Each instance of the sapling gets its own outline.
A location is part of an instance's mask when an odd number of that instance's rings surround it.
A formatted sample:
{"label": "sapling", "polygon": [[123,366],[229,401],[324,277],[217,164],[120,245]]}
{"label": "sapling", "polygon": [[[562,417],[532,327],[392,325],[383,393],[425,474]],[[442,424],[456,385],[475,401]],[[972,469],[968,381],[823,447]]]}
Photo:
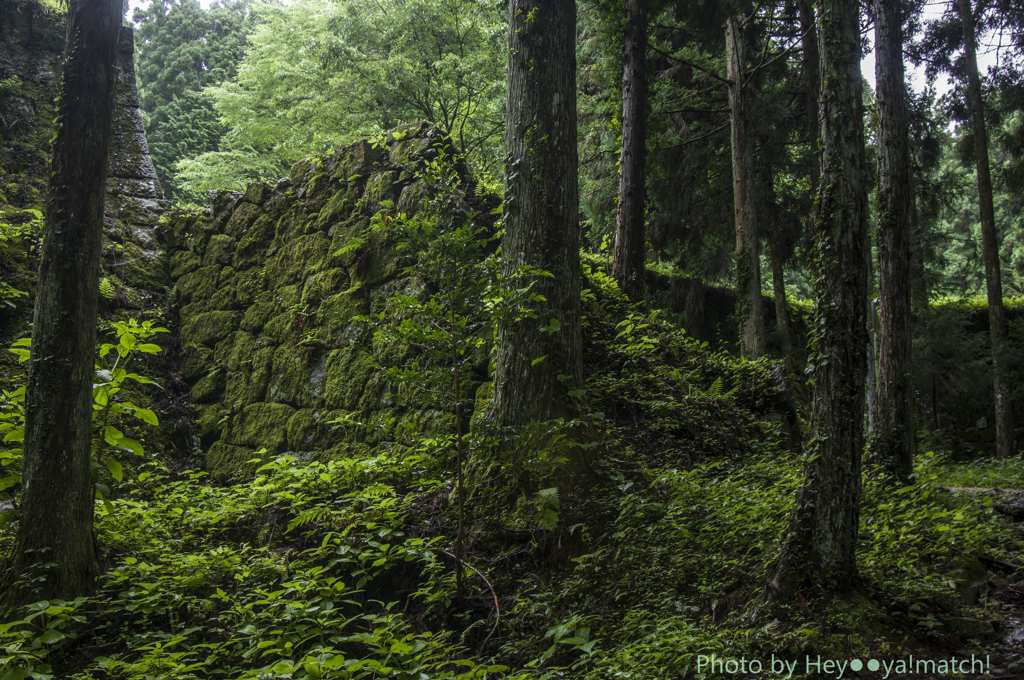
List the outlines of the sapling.
{"label": "sapling", "polygon": [[503,278],[497,253],[489,246],[498,238],[499,224],[492,229],[477,221],[477,215],[467,201],[466,185],[454,169],[452,160],[443,154],[427,164],[418,177],[428,187],[428,197],[413,216],[398,212],[389,200],[372,219],[369,231],[386,231],[395,237],[397,250],[410,258],[402,273],[414,283],[405,290],[414,293],[393,295],[387,310],[361,320],[374,326],[374,344],[381,352],[392,349],[416,352],[416,359],[400,366],[378,367],[392,381],[407,389],[403,393],[429,394],[446,412],[454,415],[456,434],[439,437],[442,446],[454,448],[457,473],[458,525],[455,548],[457,594],[461,602],[464,594],[463,578],[465,507],[463,470],[466,454],[465,416],[473,397],[464,390],[465,375],[481,352],[492,342],[494,325],[501,319],[520,319],[535,316],[529,309],[544,298],[531,292],[532,281],[549,273],[523,266],[510,278]]}
{"label": "sapling", "polygon": [[[107,447],[141,456],[145,454],[142,444],[133,438],[127,436],[111,422],[111,417],[123,414],[132,416],[150,425],[158,426],[158,419],[152,410],[138,406],[128,401],[119,401],[112,398],[122,389],[122,385],[128,378],[143,384],[154,383],[151,379],[123,368],[136,353],[155,354],[162,350],[157,344],[139,342],[167,329],[153,326],[151,321],[138,322],[134,319],[113,323],[113,329],[117,337],[117,343],[103,343],[99,349],[100,360],[95,367],[95,381],[93,385],[93,439],[92,452],[94,469],[105,466],[116,481],[121,482],[123,478],[123,466],[116,458],[106,455]],[[23,440],[25,386],[20,386],[11,392],[4,390],[0,399],[0,432],[4,432],[3,441],[18,444]],[[20,484],[22,448],[13,448],[0,453],[0,466],[12,466],[16,469],[0,479],[0,492]],[[18,356],[20,364],[28,361],[30,354],[30,338],[14,341],[9,351]],[[94,487],[94,496],[103,501],[107,513],[112,512],[107,485],[97,481]],[[12,511],[0,519],[0,526],[14,516]],[[116,357],[111,365],[108,358],[113,352]]]}

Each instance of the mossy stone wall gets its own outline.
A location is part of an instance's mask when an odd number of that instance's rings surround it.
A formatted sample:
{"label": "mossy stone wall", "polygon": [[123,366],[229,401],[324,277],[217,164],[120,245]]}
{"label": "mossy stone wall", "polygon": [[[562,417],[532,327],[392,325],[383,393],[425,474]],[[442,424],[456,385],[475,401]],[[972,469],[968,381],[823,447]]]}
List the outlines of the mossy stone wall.
{"label": "mossy stone wall", "polygon": [[111,143],[108,158],[107,196],[105,207],[107,246],[104,251],[104,273],[113,279],[131,302],[138,303],[143,291],[160,290],[165,283],[162,265],[156,261],[163,255],[158,246],[155,229],[163,212],[168,208],[149,153],[140,107],[134,63],[134,30],[130,27],[122,27],[118,53],[119,71],[115,94],[115,110]]}
{"label": "mossy stone wall", "polygon": [[[426,188],[415,179],[424,162],[452,149],[450,138],[424,122],[396,129],[378,146],[365,141],[295,164],[289,176],[273,185],[253,182],[244,193],[216,191],[205,214],[172,214],[163,233],[168,251],[172,302],[180,313],[183,379],[191,386],[200,443],[213,476],[221,481],[253,469],[257,449],[265,448],[272,454],[288,451],[306,458],[341,456],[379,444],[374,425],[392,419],[433,417],[426,413],[406,413],[396,408],[378,374],[369,332],[352,317],[384,310],[387,299],[397,292],[415,292],[420,284],[404,276],[393,245],[384,233],[371,234],[362,247],[339,255],[338,251],[362,236],[382,201],[392,200],[399,211],[413,213]],[[329,423],[341,415],[352,415],[364,425],[341,427]]]}

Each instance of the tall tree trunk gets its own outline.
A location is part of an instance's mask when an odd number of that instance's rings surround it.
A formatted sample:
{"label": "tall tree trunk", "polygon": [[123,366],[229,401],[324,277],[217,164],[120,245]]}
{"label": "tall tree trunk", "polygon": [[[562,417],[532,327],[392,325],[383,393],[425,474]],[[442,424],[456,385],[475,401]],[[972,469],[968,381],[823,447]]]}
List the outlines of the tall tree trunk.
{"label": "tall tree trunk", "polygon": [[762,598],[775,601],[788,599],[798,592],[840,591],[849,588],[856,575],[855,549],[857,541],[861,487],[860,461],[864,442],[863,428],[866,337],[865,325],[867,221],[862,169],[864,148],[860,59],[859,4],[848,0],[821,0],[819,22],[822,91],[820,125],[823,148],[823,169],[815,218],[815,354],[810,359],[814,379],[811,439],[807,447],[802,484],[772,579],[766,585]]}
{"label": "tall tree trunk", "polygon": [[647,0],[626,0],[626,31],[623,56],[622,110],[622,142],[620,164],[620,181],[613,269],[613,275],[630,300],[639,301],[643,298],[645,267],[645,195],[647,67],[646,62],[647,38]]}
{"label": "tall tree trunk", "polygon": [[122,19],[122,0],[73,0],[70,4],[46,206],[44,251],[39,269],[27,386],[21,515],[10,577],[18,581],[8,589],[4,601],[8,607],[40,599],[71,598],[90,592],[98,571],[92,533],[94,507],[90,471],[96,326],[107,159],[113,113],[117,47]]}
{"label": "tall tree trunk", "polygon": [[974,20],[971,0],[959,0],[958,4],[963,28],[967,66],[968,87],[977,174],[979,207],[985,268],[991,344],[993,356],[997,452],[1001,459],[1016,454],[1012,420],[1011,390],[1006,357],[1007,329],[1002,294],[998,241],[995,226],[992,185],[988,155],[988,142],[980,80],[977,64]]}
{"label": "tall tree trunk", "polygon": [[876,98],[878,117],[878,171],[879,307],[877,424],[870,443],[872,457],[900,484],[909,484],[912,471],[916,429],[914,423],[911,342],[911,232],[912,204],[909,138],[909,123],[903,59],[902,0],[874,0],[876,47]]}
{"label": "tall tree trunk", "polygon": [[[540,278],[533,289],[547,298],[537,318],[513,324],[503,324],[498,327],[495,385],[492,413],[499,425],[515,427],[560,416],[578,415],[581,403],[569,393],[583,388],[582,365],[579,258],[577,120],[575,76],[575,2],[571,0],[518,0],[510,4],[505,147],[506,166],[503,252],[505,273],[510,276],[525,264],[552,272],[553,278]],[[541,332],[553,317],[561,323],[557,332]]]}
{"label": "tall tree trunk", "polygon": [[790,376],[793,370],[792,349],[792,342],[790,334],[790,312],[786,296],[784,272],[785,255],[781,224],[779,222],[779,214],[780,210],[775,198],[774,175],[771,164],[767,164],[768,177],[767,186],[768,190],[763,212],[768,222],[768,232],[770,240],[770,260],[772,271],[773,292],[776,315],[776,330],[785,364],[785,376]]}
{"label": "tall tree trunk", "polygon": [[820,87],[819,78],[819,58],[817,28],[815,20],[813,0],[798,0],[802,37],[803,65],[808,131],[812,147],[811,188],[812,192],[816,191],[820,177],[820,152],[818,148],[819,132],[818,123]]}
{"label": "tall tree trunk", "polygon": [[867,431],[869,438],[874,431],[876,426],[878,391],[877,359],[878,353],[878,333],[879,325],[876,305],[871,296],[871,292],[874,286],[873,279],[872,259],[870,255],[871,247],[869,247],[867,260],[868,284],[868,294],[865,299],[868,333],[868,339],[866,355],[866,372],[865,387],[866,391]]}
{"label": "tall tree trunk", "polygon": [[910,180],[910,212],[909,219],[912,238],[911,243],[911,278],[910,289],[912,313],[922,332],[923,330],[922,321],[927,317],[929,310],[929,293],[925,276],[923,232],[919,219],[916,197],[917,181],[912,168]]}
{"label": "tall tree trunk", "polygon": [[740,324],[740,344],[742,355],[753,360],[764,354],[764,327],[760,269],[760,252],[754,198],[752,149],[747,132],[747,105],[743,82],[744,62],[743,17],[731,17],[726,24],[726,39],[731,116],[736,242],[735,256],[737,276],[737,314]]}
{"label": "tall tree trunk", "polygon": [[[781,246],[777,238],[772,241],[771,252],[771,259],[774,301],[776,313],[776,328],[780,344],[780,349],[784,358],[787,376],[792,373],[792,342],[790,336],[790,316],[785,287],[784,274],[784,260]],[[774,223],[775,216],[770,217]]]}

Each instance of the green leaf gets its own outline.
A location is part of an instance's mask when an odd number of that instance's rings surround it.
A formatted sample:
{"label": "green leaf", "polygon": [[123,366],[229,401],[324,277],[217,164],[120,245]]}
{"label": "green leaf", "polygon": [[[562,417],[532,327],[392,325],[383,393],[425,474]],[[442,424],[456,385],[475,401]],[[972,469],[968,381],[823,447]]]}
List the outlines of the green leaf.
{"label": "green leaf", "polygon": [[58,630],[50,629],[44,632],[40,637],[40,638],[44,644],[52,644],[65,638],[66,636]]}
{"label": "green leaf", "polygon": [[129,437],[124,436],[116,443],[119,447],[128,451],[138,456],[144,456],[144,450],[142,444],[136,440]]}
{"label": "green leaf", "polygon": [[157,417],[153,411],[149,409],[137,407],[133,414],[136,417],[153,426],[158,426],[159,422]]}
{"label": "green leaf", "polygon": [[546,359],[548,355],[545,355],[535,359],[531,362],[531,366],[534,366],[542,362]]}
{"label": "green leaf", "polygon": [[116,481],[120,483],[123,479],[123,469],[121,464],[116,460],[109,457],[105,459],[105,463],[112,476],[114,477]]}

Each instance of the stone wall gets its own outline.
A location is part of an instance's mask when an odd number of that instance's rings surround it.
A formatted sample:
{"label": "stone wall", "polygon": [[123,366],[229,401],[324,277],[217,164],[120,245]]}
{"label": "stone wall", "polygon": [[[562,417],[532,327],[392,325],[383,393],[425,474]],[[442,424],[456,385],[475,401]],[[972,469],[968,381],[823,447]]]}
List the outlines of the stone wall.
{"label": "stone wall", "polygon": [[[337,252],[362,235],[384,200],[392,200],[399,212],[413,213],[426,188],[415,177],[423,162],[452,147],[450,139],[425,122],[393,130],[381,146],[363,142],[295,164],[288,178],[273,184],[251,183],[244,193],[216,192],[208,214],[172,215],[163,234],[170,257],[171,301],[179,311],[183,378],[191,387],[201,445],[214,478],[223,480],[255,466],[249,462],[259,448],[311,457],[338,456],[376,444],[375,425],[387,420],[432,417],[423,413],[407,413],[396,407],[378,377],[369,332],[352,317],[382,311],[391,294],[417,290],[415,279],[403,278],[395,249],[382,232],[373,233],[362,247],[342,255]],[[331,419],[353,413],[365,426],[332,426]]]}
{"label": "stone wall", "polygon": [[[42,209],[54,115],[53,102],[66,33],[64,13],[47,10],[33,0],[0,0],[0,213],[27,208]],[[146,291],[160,290],[165,283],[161,266],[155,262],[159,255],[154,229],[166,206],[148,150],[136,84],[133,28],[123,26],[118,56],[120,71],[117,84],[112,141],[109,152],[106,207],[106,247],[104,251],[104,273],[121,289],[123,305],[139,306]]]}
{"label": "stone wall", "polygon": [[160,254],[155,232],[160,217],[168,207],[150,157],[140,107],[134,62],[134,30],[123,26],[118,55],[120,71],[116,88],[115,116],[113,122],[113,132],[108,161],[107,196],[105,208],[107,237],[109,245],[104,252],[104,270],[129,289],[160,290],[165,283],[161,267],[156,261]]}

